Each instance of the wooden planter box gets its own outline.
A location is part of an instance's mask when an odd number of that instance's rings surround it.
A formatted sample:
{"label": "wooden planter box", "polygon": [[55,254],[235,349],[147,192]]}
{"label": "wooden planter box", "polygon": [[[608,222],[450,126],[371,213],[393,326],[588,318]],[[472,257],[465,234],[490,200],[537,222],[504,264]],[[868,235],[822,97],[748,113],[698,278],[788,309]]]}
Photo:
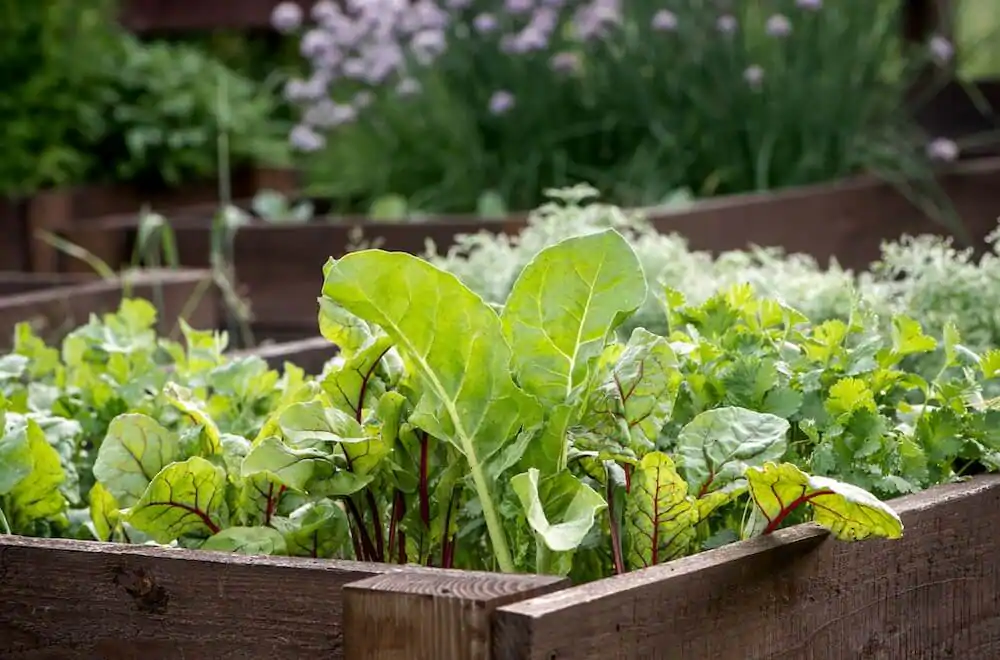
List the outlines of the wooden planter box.
{"label": "wooden planter box", "polygon": [[[29,254],[26,258],[31,270],[38,272],[52,272],[57,271],[88,272],[88,266],[61,253],[53,247],[35,236],[35,231],[44,230],[72,238],[75,231],[88,225],[95,219],[124,214],[136,214],[145,206],[156,212],[166,215],[188,207],[211,204],[217,209],[218,181],[187,184],[177,189],[146,190],[126,185],[102,185],[60,189],[40,192],[23,203],[23,240],[27,241]],[[251,168],[235,172],[232,182],[232,194],[238,198],[251,197],[261,189],[270,188],[286,194],[297,190],[297,176],[292,170]],[[108,234],[95,244],[87,246],[99,256],[119,253],[124,247],[122,237]]]}
{"label": "wooden planter box", "polygon": [[131,295],[159,302],[159,330],[162,334],[176,336],[178,319],[183,318],[196,328],[216,328],[219,324],[219,301],[209,273],[205,271],[141,271],[124,275],[114,280],[103,280],[92,276],[68,274],[33,274],[0,272],[0,349],[9,348],[15,325],[28,320],[46,341],[55,342],[71,330],[87,322],[91,314],[115,312],[121,301],[125,282],[131,283]]}
{"label": "wooden planter box", "polygon": [[[227,0],[220,2],[203,2],[199,0],[125,0],[121,6],[120,20],[123,26],[136,33],[199,32],[221,29],[250,30],[271,30],[270,19],[273,10],[282,0]],[[314,0],[296,0],[306,11],[314,4]]]}
{"label": "wooden planter box", "polygon": [[871,658],[927,660],[950,658],[993,660],[1000,655],[1000,476],[983,476],[964,483],[942,486],[892,502],[906,526],[902,540],[847,544],[834,541],[815,525],[803,525],[623,576],[574,587],[552,577],[489,574],[352,562],[242,556],[163,548],[0,536],[0,658],[255,658],[277,660],[311,657],[356,660],[604,660],[608,658],[702,660],[801,658],[824,660]]}

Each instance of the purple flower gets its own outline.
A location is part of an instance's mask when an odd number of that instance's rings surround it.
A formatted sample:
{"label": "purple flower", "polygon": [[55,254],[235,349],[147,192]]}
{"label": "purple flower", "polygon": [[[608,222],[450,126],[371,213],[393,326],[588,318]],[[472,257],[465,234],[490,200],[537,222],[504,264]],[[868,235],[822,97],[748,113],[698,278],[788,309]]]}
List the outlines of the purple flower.
{"label": "purple flower", "polygon": [[412,78],[405,78],[399,82],[396,87],[396,92],[401,96],[411,96],[417,94],[422,90],[419,82]]}
{"label": "purple flower", "polygon": [[324,137],[308,125],[303,125],[299,124],[291,132],[289,138],[291,144],[295,149],[305,152],[314,152],[320,150],[326,145],[326,141]]}
{"label": "purple flower", "polygon": [[303,12],[301,7],[295,2],[287,1],[277,5],[272,12],[271,17],[271,25],[279,32],[283,34],[287,34],[292,32],[301,26],[303,18]]}
{"label": "purple flower", "polygon": [[319,0],[313,7],[310,13],[313,20],[322,24],[322,22],[335,19],[343,15],[338,5],[331,0]]}
{"label": "purple flower", "polygon": [[505,0],[504,5],[507,12],[514,14],[523,14],[533,9],[533,0]]}
{"label": "purple flower", "polygon": [[444,33],[438,30],[423,30],[415,35],[411,41],[410,47],[417,59],[423,64],[427,64],[442,53],[443,53],[446,47],[446,41]]}
{"label": "purple flower", "polygon": [[294,103],[306,101],[316,100],[326,95],[328,86],[330,81],[328,77],[320,74],[315,74],[307,80],[295,79],[290,79],[286,84],[284,90],[284,95],[287,100]]}
{"label": "purple flower", "polygon": [[574,52],[559,52],[550,59],[550,65],[553,70],[560,73],[571,73],[579,71],[581,67],[581,62],[579,56]]}
{"label": "purple flower", "polygon": [[936,35],[930,39],[928,46],[931,54],[935,62],[942,65],[948,63],[954,55],[954,46],[949,40],[940,35]]}
{"label": "purple flower", "polygon": [[745,81],[753,90],[760,90],[764,77],[764,70],[758,65],[750,65],[744,72],[743,76]]}
{"label": "purple flower", "polygon": [[504,114],[514,107],[515,100],[512,94],[508,91],[500,90],[493,94],[489,102],[489,109],[492,114],[497,115]]}
{"label": "purple flower", "polygon": [[822,8],[822,0],[796,0],[796,6],[803,9],[811,11],[816,11]]}
{"label": "purple flower", "polygon": [[497,27],[497,21],[492,14],[485,13],[483,14],[479,14],[473,21],[473,25],[477,32],[481,34],[486,34],[494,31]]}
{"label": "purple flower", "polygon": [[677,17],[673,12],[664,9],[657,12],[652,18],[651,25],[655,31],[674,31],[677,27]]}
{"label": "purple flower", "polygon": [[366,90],[362,90],[355,95],[352,101],[353,108],[357,110],[362,110],[370,106],[374,102],[375,98],[374,94],[370,91]]}
{"label": "purple flower", "polygon": [[585,4],[579,7],[573,18],[573,23],[577,36],[584,40],[588,40],[603,35],[609,25],[618,23],[621,19],[620,0],[591,0],[590,4]]}
{"label": "purple flower", "polygon": [[791,23],[787,17],[781,14],[774,14],[766,21],[766,31],[768,35],[775,37],[782,38],[787,36],[791,33],[792,29]]}
{"label": "purple flower", "polygon": [[737,21],[735,17],[729,14],[726,14],[719,17],[716,22],[716,27],[719,32],[729,35],[735,33],[738,27]]}
{"label": "purple flower", "polygon": [[950,162],[954,161],[958,158],[960,151],[958,145],[952,140],[945,138],[938,138],[927,144],[927,156],[933,160],[945,162]]}
{"label": "purple flower", "polygon": [[334,103],[328,99],[324,99],[307,109],[303,117],[303,125],[319,128],[333,128],[352,121],[356,118],[357,112],[353,106]]}
{"label": "purple flower", "polygon": [[303,35],[300,45],[300,51],[302,55],[308,59],[313,60],[322,59],[328,56],[331,52],[336,50],[337,44],[332,34],[322,29],[311,29]]}

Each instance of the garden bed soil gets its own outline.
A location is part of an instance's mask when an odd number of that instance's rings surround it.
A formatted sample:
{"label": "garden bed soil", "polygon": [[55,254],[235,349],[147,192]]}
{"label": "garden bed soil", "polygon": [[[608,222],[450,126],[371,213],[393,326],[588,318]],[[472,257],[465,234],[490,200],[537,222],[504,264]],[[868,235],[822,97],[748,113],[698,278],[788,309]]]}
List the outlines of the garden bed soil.
{"label": "garden bed soil", "polygon": [[165,548],[0,536],[0,572],[5,594],[0,606],[0,657],[12,659],[118,657],[157,660],[184,657],[290,659],[303,657],[428,660],[587,660],[591,658],[682,658],[686,660],[801,658],[836,660],[861,657],[931,659],[948,657],[989,660],[1000,657],[1000,553],[1000,476],[981,476],[964,483],[941,486],[891,502],[905,524],[903,539],[842,544],[811,523],[623,576],[574,587],[556,578],[440,570],[343,561],[244,556]]}
{"label": "garden bed soil", "polygon": [[90,315],[114,312],[120,305],[126,281],[130,286],[130,295],[147,299],[157,304],[159,315],[158,331],[165,335],[178,337],[178,319],[183,318],[195,328],[215,328],[219,326],[220,304],[209,272],[188,270],[172,271],[163,270],[129,273],[113,280],[105,280],[83,274],[52,274],[0,273],[0,349],[9,348],[16,323],[28,321],[47,342],[56,342],[73,329],[87,322]]}
{"label": "garden bed soil", "polygon": [[[648,209],[650,220],[660,232],[685,235],[693,249],[715,252],[744,249],[752,245],[773,246],[812,256],[824,264],[835,258],[844,268],[865,269],[880,257],[880,244],[907,234],[952,235],[948,228],[934,221],[889,184],[867,176],[840,182],[771,192],[729,196],[701,201],[689,209],[671,212]],[[355,231],[363,230],[363,239],[387,250],[423,253],[427,239],[431,237],[442,251],[454,244],[455,235],[479,231],[514,234],[526,225],[525,213],[497,221],[472,217],[445,217],[422,222],[396,223],[367,221],[363,218],[320,219],[303,225],[254,223],[237,231],[232,252],[239,284],[252,303],[255,328],[263,328],[274,338],[289,339],[313,336],[316,326],[316,300],[322,284],[322,267],[328,257],[341,257],[356,240]],[[938,183],[950,199],[972,246],[984,250],[986,236],[996,227],[1000,209],[1000,157],[958,163],[942,171]],[[136,232],[134,215],[93,219],[66,237],[91,250],[113,265],[130,260]],[[183,266],[204,268],[209,262],[213,206],[183,208],[170,216]]]}

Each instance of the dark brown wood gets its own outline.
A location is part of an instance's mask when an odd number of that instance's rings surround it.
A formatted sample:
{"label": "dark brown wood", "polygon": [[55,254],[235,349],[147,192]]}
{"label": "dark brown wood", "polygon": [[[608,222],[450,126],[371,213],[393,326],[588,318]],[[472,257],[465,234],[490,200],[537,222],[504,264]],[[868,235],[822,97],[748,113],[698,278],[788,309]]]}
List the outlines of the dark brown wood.
{"label": "dark brown wood", "polygon": [[245,556],[180,549],[117,545],[80,541],[35,539],[0,535],[0,656],[6,660],[177,660],[181,658],[212,660],[290,660],[343,658],[341,615],[341,589],[346,583],[398,568],[356,562]]}
{"label": "dark brown wood", "polygon": [[[46,230],[82,246],[115,268],[131,261],[130,245],[123,235],[106,232],[91,233],[79,231],[99,219],[127,214],[136,223],[136,216],[144,207],[167,216],[179,209],[194,207],[205,209],[205,217],[210,217],[218,207],[218,181],[207,181],[187,184],[177,189],[145,189],[127,185],[96,185],[39,192],[26,202],[24,212],[31,267],[35,272],[66,271],[86,271],[89,267],[78,260],[62,253],[36,236],[37,231]],[[247,200],[262,189],[269,188],[285,194],[292,194],[298,187],[297,174],[292,170],[269,168],[247,168],[234,173],[231,183],[233,197]]]}
{"label": "dark brown wood", "polygon": [[[752,245],[779,247],[790,253],[805,253],[825,265],[833,258],[843,267],[858,270],[866,269],[880,257],[880,246],[885,241],[898,239],[903,234],[928,234],[952,236],[948,228],[933,220],[890,185],[868,176],[842,182],[763,193],[730,196],[702,201],[689,210],[668,214],[650,213],[651,221],[663,233],[677,233],[688,239],[691,248],[716,252],[744,249]],[[981,251],[986,248],[985,237],[996,228],[1000,209],[997,192],[1000,187],[1000,159],[992,158],[960,163],[942,171],[938,182],[944,193],[948,196],[974,247]]]}
{"label": "dark brown wood", "polygon": [[568,580],[549,576],[517,575],[440,570],[386,573],[344,587],[344,614],[345,656],[348,660],[490,660],[492,641],[491,617],[497,607],[568,587]]}
{"label": "dark brown wood", "polygon": [[[123,26],[136,33],[190,32],[223,29],[258,30],[270,29],[270,17],[274,8],[282,0],[229,0],[210,2],[199,0],[126,0],[122,5],[120,20]],[[313,4],[313,0],[297,0],[306,10]]]}
{"label": "dark brown wood", "polygon": [[24,206],[20,201],[0,199],[0,270],[28,270],[26,231],[24,213]]}
{"label": "dark brown wood", "polygon": [[307,374],[316,375],[321,373],[325,364],[339,353],[338,347],[323,337],[314,337],[309,339],[264,345],[251,349],[232,353],[233,357],[255,355],[265,360],[272,369],[281,369],[285,363],[289,362],[305,370]]}
{"label": "dark brown wood", "polygon": [[937,659],[994,660],[1000,656],[1000,476],[995,475],[939,487],[892,502],[905,524],[903,539],[850,544],[835,541],[814,525],[803,525],[617,578],[605,580],[500,608],[495,615],[495,659],[569,660],[662,658],[668,660],[772,660]]}
{"label": "dark brown wood", "polygon": [[928,135],[956,140],[962,148],[961,157],[966,159],[975,157],[994,156],[1000,153],[1000,79],[985,79],[966,83],[950,82],[939,89],[923,104],[916,109],[916,118]]}
{"label": "dark brown wood", "polygon": [[[76,284],[37,289],[33,291],[0,297],[0,348],[10,347],[15,324],[28,321],[45,340],[54,342],[73,329],[87,322],[91,314],[109,313],[117,309],[126,290],[133,296],[160,303],[158,329],[163,335],[177,336],[177,323],[179,318],[183,318],[196,328],[216,328],[219,322],[219,301],[210,274],[204,271],[142,271],[124,274],[113,280],[94,280]],[[42,281],[51,281],[52,275],[43,275]],[[31,278],[11,278],[27,280]]]}

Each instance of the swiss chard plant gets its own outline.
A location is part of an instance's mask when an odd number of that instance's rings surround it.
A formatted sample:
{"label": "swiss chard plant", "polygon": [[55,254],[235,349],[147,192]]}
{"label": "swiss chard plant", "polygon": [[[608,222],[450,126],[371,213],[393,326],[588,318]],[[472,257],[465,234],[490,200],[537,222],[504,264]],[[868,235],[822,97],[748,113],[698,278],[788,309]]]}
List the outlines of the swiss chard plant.
{"label": "swiss chard plant", "polygon": [[[662,292],[670,328],[665,337],[637,328],[625,339],[617,330],[647,297],[646,277],[632,248],[614,229],[566,239],[541,251],[520,273],[503,307],[489,304],[451,275],[414,256],[366,249],[327,263],[319,306],[320,331],[340,348],[340,355],[314,380],[291,368],[282,376],[260,364],[224,358],[222,336],[185,329],[186,347],[156,338],[144,305],[130,302],[118,315],[88,324],[65,340],[61,356],[20,330],[16,352],[0,361],[6,416],[0,450],[0,508],[15,533],[67,533],[114,541],[172,544],[203,549],[569,575],[583,581],[646,567],[810,519],[843,540],[901,536],[901,519],[875,496],[908,492],[997,465],[993,402],[981,395],[981,383],[998,374],[1000,358],[967,350],[952,327],[940,345],[906,317],[895,318],[887,338],[861,309],[847,322],[813,323],[781,303],[757,297],[749,287],[732,287],[700,305],[689,305],[675,291]],[[936,378],[920,378],[905,367],[917,355],[940,360]],[[23,489],[44,487],[51,496],[50,508],[25,506],[49,500]]]}

